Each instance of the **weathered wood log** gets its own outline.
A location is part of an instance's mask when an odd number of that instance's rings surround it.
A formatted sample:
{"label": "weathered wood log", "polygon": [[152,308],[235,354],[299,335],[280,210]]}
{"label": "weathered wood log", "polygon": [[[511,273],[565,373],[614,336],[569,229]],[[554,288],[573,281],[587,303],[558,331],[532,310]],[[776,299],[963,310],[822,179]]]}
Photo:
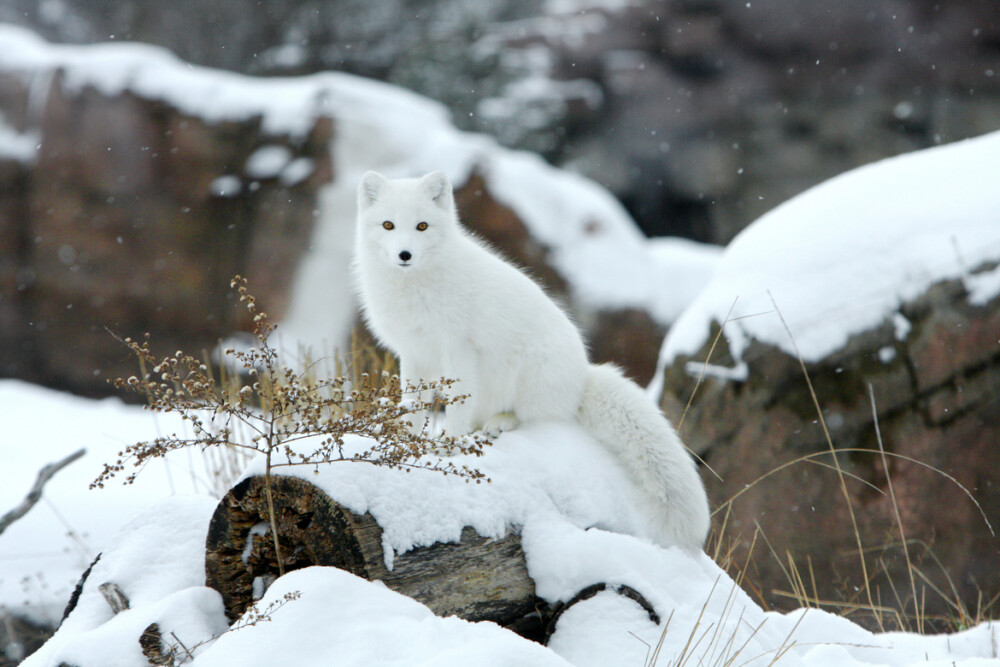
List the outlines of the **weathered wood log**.
{"label": "weathered wood log", "polygon": [[[286,572],[312,565],[334,566],[370,580],[381,580],[391,589],[421,601],[439,616],[454,615],[471,621],[488,620],[504,625],[515,623],[541,604],[535,596],[517,531],[511,531],[501,539],[485,538],[466,526],[458,543],[437,543],[395,555],[392,572],[385,567],[381,528],[370,514],[357,515],[335,502],[317,487],[299,478],[279,476],[272,478],[272,492],[280,550]],[[206,544],[206,584],[221,593],[229,620],[237,619],[278,575],[263,477],[250,477],[231,489],[218,505],[210,523]]]}
{"label": "weathered wood log", "polygon": [[110,607],[115,615],[130,608],[129,600],[120,587],[115,582],[106,582],[98,585],[98,590]]}
{"label": "weathered wood log", "polygon": [[154,622],[147,626],[138,640],[142,652],[151,665],[170,665],[174,664],[175,651],[172,647],[167,646],[163,640],[161,632],[158,624]]}

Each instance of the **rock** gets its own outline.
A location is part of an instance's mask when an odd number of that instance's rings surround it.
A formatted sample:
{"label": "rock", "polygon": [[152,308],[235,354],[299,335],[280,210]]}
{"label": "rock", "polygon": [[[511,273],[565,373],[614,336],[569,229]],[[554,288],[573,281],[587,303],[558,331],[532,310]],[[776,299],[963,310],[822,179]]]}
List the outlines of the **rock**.
{"label": "rock", "polygon": [[[362,2],[352,11],[263,0],[254,21],[246,21],[236,8],[205,0],[163,3],[142,12],[111,12],[84,0],[65,0],[69,21],[51,22],[34,0],[10,0],[4,20],[26,23],[57,41],[83,43],[118,35],[168,47],[190,62],[253,73],[293,75],[332,69],[390,81],[447,103],[461,128],[491,133],[507,145],[539,151],[556,164],[573,164],[617,194],[649,235],[674,234],[723,244],[767,209],[833,175],[874,160],[995,130],[1000,122],[1000,74],[995,57],[1000,27],[993,4],[979,0],[931,2],[924,0],[765,0],[722,2],[715,0],[642,0],[611,4],[594,0],[570,3],[511,0],[473,5],[457,0],[424,1],[413,20],[400,24],[394,6],[370,8]],[[713,151],[659,151],[682,143],[733,146],[742,173],[733,186]],[[209,28],[189,26],[189,15],[213,17]],[[846,125],[855,136],[853,141],[831,140]],[[664,174],[686,174],[677,188]]]}
{"label": "rock", "polygon": [[[126,92],[110,96],[90,87],[75,89],[56,74],[36,125],[42,140],[34,163],[8,166],[0,186],[6,194],[0,207],[0,236],[7,251],[0,262],[0,351],[0,373],[90,395],[108,394],[106,379],[136,372],[129,354],[111,335],[140,337],[149,330],[166,353],[181,348],[195,353],[213,348],[218,339],[248,325],[241,310],[232,306],[228,283],[235,272],[248,274],[262,306],[275,318],[284,312],[295,267],[311,236],[317,189],[332,177],[329,150],[333,129],[330,119],[317,119],[307,137],[269,136],[257,119],[211,123],[163,103]],[[292,184],[279,177],[252,179],[243,172],[248,159],[264,143],[283,145],[297,159],[311,161],[312,170]],[[219,189],[220,179],[229,179],[230,189]]]}
{"label": "rock", "polygon": [[[846,482],[876,602],[914,616],[911,585],[888,484],[892,482],[911,559],[929,583],[917,575],[917,595],[927,616],[953,617],[948,602],[931,587],[957,597],[970,609],[1000,593],[1000,576],[994,566],[1000,553],[1000,539],[992,532],[1000,527],[1000,464],[994,449],[1000,438],[1000,296],[980,307],[970,306],[960,280],[940,282],[901,309],[912,328],[901,341],[891,323],[855,336],[839,351],[807,367]],[[786,609],[800,605],[776,592],[792,590],[786,571],[791,557],[805,580],[807,593],[823,600],[866,604],[856,538],[838,475],[829,469],[833,460],[798,360],[775,348],[753,341],[742,357],[750,369],[746,383],[706,377],[686,415],[682,434],[718,475],[703,475],[713,507],[717,508],[716,529],[726,522],[723,545],[736,544],[732,560],[744,564],[757,530],[763,531],[773,555],[766,553],[759,537],[747,582],[773,605]],[[676,420],[695,383],[684,364],[706,358],[711,339],[694,358],[679,359],[666,370],[662,406]],[[869,395],[871,386],[888,467],[882,463]],[[724,337],[712,357],[712,364],[729,364]],[[871,615],[858,613],[871,626]]]}
{"label": "rock", "polygon": [[55,628],[40,624],[33,620],[17,615],[9,613],[5,610],[0,610],[0,667],[13,667],[21,663],[23,659],[35,652],[55,632]]}

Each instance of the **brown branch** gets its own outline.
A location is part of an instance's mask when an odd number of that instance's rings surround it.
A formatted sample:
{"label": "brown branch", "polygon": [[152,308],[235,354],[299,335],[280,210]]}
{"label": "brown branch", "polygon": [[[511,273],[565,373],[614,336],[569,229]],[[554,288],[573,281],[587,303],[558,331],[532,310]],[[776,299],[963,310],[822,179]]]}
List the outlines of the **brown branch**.
{"label": "brown branch", "polygon": [[34,484],[22,502],[0,518],[0,535],[4,532],[8,527],[28,513],[33,506],[40,500],[44,485],[60,470],[80,458],[86,453],[86,449],[81,449],[56,462],[51,463],[43,467],[38,473]]}

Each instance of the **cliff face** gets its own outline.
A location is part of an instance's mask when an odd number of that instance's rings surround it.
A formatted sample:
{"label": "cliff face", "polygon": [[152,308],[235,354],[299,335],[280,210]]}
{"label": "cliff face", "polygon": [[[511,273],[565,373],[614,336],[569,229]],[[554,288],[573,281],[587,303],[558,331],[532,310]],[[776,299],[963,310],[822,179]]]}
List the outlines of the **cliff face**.
{"label": "cliff face", "polygon": [[[0,373],[89,394],[106,393],[105,378],[135,372],[124,348],[111,334],[136,337],[151,331],[163,349],[210,350],[216,340],[241,326],[239,310],[229,306],[228,279],[237,272],[251,274],[262,303],[278,317],[284,310],[295,266],[313,231],[316,190],[332,177],[328,148],[334,129],[330,119],[318,120],[304,138],[262,132],[260,118],[212,123],[165,103],[126,92],[110,96],[91,87],[69,88],[58,71],[45,78],[4,77],[3,115],[37,138],[37,151],[26,160],[7,159],[2,163],[0,229],[4,249],[0,266],[0,303],[3,324],[0,334]],[[276,156],[267,171],[253,165],[269,154]]]}
{"label": "cliff face", "polygon": [[[1000,592],[995,564],[1000,548],[1000,460],[996,456],[1000,419],[1000,193],[995,186],[1000,169],[1000,132],[875,163],[827,181],[759,218],[728,246],[711,282],[673,325],[662,348],[662,407],[679,419],[702,373],[705,377],[687,408],[681,435],[708,463],[704,476],[725,548],[732,547],[738,564],[757,543],[749,585],[779,605],[800,605],[772,592],[799,588],[800,595],[852,605],[881,604],[911,616],[919,609],[931,617],[954,618],[956,600],[970,609]],[[791,574],[793,560],[802,580]]]}

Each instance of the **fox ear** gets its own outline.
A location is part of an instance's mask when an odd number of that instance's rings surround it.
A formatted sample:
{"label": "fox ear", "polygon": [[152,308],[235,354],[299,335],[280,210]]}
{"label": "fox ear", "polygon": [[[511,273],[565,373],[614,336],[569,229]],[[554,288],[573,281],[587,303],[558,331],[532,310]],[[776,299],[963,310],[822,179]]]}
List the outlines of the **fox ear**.
{"label": "fox ear", "polygon": [[377,172],[369,171],[363,175],[358,187],[358,209],[362,210],[369,207],[377,201],[386,182],[386,178]]}
{"label": "fox ear", "polygon": [[424,176],[422,180],[428,194],[435,203],[442,208],[447,209],[453,207],[453,195],[452,186],[446,175],[440,171],[435,171]]}

